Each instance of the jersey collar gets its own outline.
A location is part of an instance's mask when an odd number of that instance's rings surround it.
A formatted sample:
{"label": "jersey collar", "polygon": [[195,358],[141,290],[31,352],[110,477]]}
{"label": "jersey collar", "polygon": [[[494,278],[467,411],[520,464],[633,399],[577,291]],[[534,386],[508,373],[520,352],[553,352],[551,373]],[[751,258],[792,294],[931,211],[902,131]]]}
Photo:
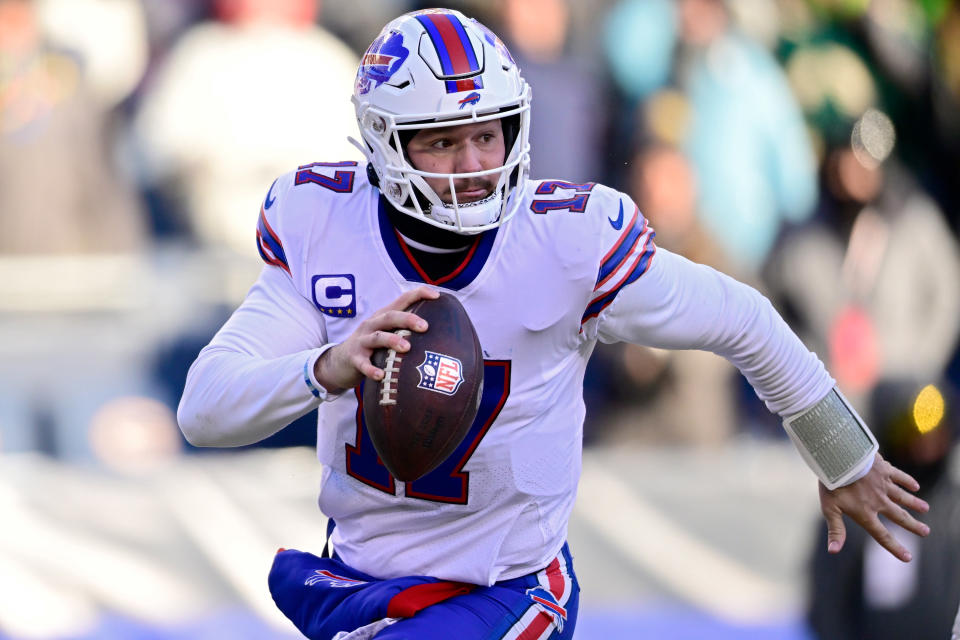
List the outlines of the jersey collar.
{"label": "jersey collar", "polygon": [[492,229],[476,236],[469,248],[463,261],[450,273],[438,279],[431,279],[417,262],[410,249],[390,222],[384,198],[378,199],[378,227],[383,244],[392,262],[399,272],[407,281],[439,286],[453,290],[461,290],[473,282],[482,270],[492,250],[499,228]]}

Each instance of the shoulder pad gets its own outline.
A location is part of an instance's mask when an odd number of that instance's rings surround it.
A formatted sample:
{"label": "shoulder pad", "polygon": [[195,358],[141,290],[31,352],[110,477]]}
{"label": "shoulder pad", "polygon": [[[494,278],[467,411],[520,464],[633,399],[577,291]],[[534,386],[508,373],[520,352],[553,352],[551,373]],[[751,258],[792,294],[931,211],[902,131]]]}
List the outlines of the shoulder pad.
{"label": "shoulder pad", "polygon": [[263,260],[290,273],[291,253],[299,250],[298,243],[309,235],[308,230],[316,224],[318,216],[333,210],[337,203],[335,199],[362,189],[367,184],[366,163],[354,161],[316,162],[302,165],[275,180],[262,203],[257,228],[257,247]]}

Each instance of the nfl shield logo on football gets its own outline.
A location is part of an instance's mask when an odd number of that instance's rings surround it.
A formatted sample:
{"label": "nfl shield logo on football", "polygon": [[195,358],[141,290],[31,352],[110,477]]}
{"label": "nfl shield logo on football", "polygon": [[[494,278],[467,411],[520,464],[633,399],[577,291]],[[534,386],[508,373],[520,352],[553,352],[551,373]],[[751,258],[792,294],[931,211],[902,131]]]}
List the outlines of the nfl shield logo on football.
{"label": "nfl shield logo on football", "polygon": [[424,362],[416,367],[421,377],[417,387],[451,396],[455,394],[463,381],[461,360],[446,355],[426,350]]}

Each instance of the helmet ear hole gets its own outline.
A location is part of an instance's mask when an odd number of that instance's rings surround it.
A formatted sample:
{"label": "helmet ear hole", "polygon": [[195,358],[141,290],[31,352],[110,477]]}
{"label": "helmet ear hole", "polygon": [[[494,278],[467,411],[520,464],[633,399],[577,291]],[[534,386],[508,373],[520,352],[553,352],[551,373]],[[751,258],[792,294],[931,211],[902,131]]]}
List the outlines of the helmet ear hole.
{"label": "helmet ear hole", "polygon": [[378,189],[380,185],[379,177],[372,163],[368,163],[366,169],[367,177],[370,184]]}

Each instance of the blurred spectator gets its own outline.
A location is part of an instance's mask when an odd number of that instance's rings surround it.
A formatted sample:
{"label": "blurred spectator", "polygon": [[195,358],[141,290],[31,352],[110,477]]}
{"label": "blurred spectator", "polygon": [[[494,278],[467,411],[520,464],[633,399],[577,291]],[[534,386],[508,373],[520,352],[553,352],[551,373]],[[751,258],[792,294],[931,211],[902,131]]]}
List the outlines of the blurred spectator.
{"label": "blurred spectator", "polygon": [[[144,220],[138,201],[115,167],[113,136],[117,107],[138,82],[145,62],[144,26],[138,2],[123,0],[46,1],[0,0],[0,220],[3,230],[0,239],[5,281],[14,280],[25,298],[41,301],[42,312],[27,314],[16,307],[19,299],[6,298],[4,308],[18,309],[4,319],[0,371],[0,448],[4,451],[39,450],[76,460],[91,456],[87,430],[91,416],[104,401],[119,394],[140,394],[146,390],[142,367],[119,345],[123,340],[111,314],[69,313],[42,296],[53,280],[72,289],[75,299],[85,301],[94,274],[107,282],[122,280],[147,244]],[[53,371],[71,371],[69,382],[52,388]],[[103,312],[94,300],[89,306]],[[104,37],[103,30],[119,32]]]}
{"label": "blurred spectator", "polygon": [[[109,82],[95,72],[111,65],[98,55],[86,59],[83,54],[99,50],[93,46],[71,51],[52,47],[38,15],[38,3],[21,0],[0,0],[0,205],[3,232],[0,236],[0,254],[51,254],[131,251],[139,249],[144,241],[144,219],[131,190],[120,180],[111,158],[111,114],[109,110],[132,86],[137,78]],[[82,30],[87,23],[78,17],[74,32]],[[136,38],[123,41],[137,49]],[[112,65],[113,69],[132,71],[122,65]],[[115,3],[121,9],[129,3]],[[63,29],[57,33],[65,41]]]}
{"label": "blurred spectator", "polygon": [[802,115],[780,66],[768,51],[736,30],[723,0],[681,0],[679,7],[681,46],[677,81],[692,105],[692,124],[685,145],[697,173],[700,196],[698,204],[704,226],[722,246],[738,270],[752,272],[763,264],[785,221],[800,222],[811,216],[816,199],[816,163]]}
{"label": "blurred spectator", "polygon": [[789,310],[795,325],[811,347],[823,355],[839,384],[854,397],[862,397],[881,378],[933,379],[941,376],[956,346],[960,324],[960,251],[936,204],[920,190],[914,179],[891,160],[883,166],[865,166],[851,147],[831,150],[823,169],[827,191],[819,221],[789,236],[779,249],[768,270],[768,280],[777,300]]}
{"label": "blurred spectator", "polygon": [[[414,9],[436,7],[438,3],[416,2],[409,0],[350,0],[350,2],[326,2],[322,4],[323,22],[324,26],[344,40],[355,51],[365,51],[376,37],[382,26],[397,16]],[[471,8],[465,14],[480,19],[481,17]]]}
{"label": "blurred spectator", "polygon": [[166,190],[172,201],[182,207],[196,236],[206,244],[229,248],[256,259],[253,236],[258,206],[275,176],[312,161],[336,161],[359,158],[359,153],[345,138],[357,127],[350,102],[328,98],[351,94],[358,60],[345,44],[315,24],[318,12],[317,0],[214,0],[218,21],[195,25],[178,41],[152,84],[146,87],[134,128],[144,157],[144,180],[148,185]]}
{"label": "blurred spectator", "polygon": [[941,76],[943,82],[951,95],[955,105],[960,102],[960,6],[955,1],[949,7],[938,31],[936,47],[941,63],[937,70]]}
{"label": "blurred spectator", "polygon": [[[802,115],[783,73],[772,54],[735,28],[727,3],[720,0],[683,0],[679,2],[620,0],[607,17],[605,49],[627,116],[621,115],[615,145],[627,134],[641,146],[639,155],[622,159],[627,168],[622,178],[657,232],[659,244],[699,262],[710,264],[754,285],[784,222],[809,218],[816,200],[816,163]],[[676,442],[720,443],[751,417],[738,415],[736,379],[729,367],[702,353],[679,353],[658,357],[647,349],[625,348],[626,377],[636,384],[633,395],[641,399],[631,420],[650,423],[645,430]],[[630,374],[643,371],[646,381]]]}
{"label": "blurred spectator", "polygon": [[676,7],[674,0],[621,0],[612,8],[607,17],[603,36],[604,52],[616,85],[632,106],[669,82],[673,65],[673,56],[678,37]]}
{"label": "blurred spectator", "polygon": [[[786,61],[787,72],[798,98],[815,129],[821,152],[821,199],[816,222],[786,237],[768,266],[767,280],[777,301],[812,348],[824,357],[842,388],[856,401],[864,399],[878,379],[901,378],[934,379],[942,375],[954,351],[960,329],[960,252],[942,211],[922,185],[936,182],[927,172],[918,180],[901,160],[904,155],[915,157],[918,143],[935,119],[920,116],[922,100],[892,98],[893,103],[905,123],[907,143],[901,145],[892,119],[876,106],[892,99],[859,47],[847,44],[844,32],[813,29],[801,36]],[[891,7],[904,7],[897,0],[868,10],[869,19],[891,26],[883,17]],[[950,152],[931,144],[924,149],[934,156]],[[874,27],[877,42],[889,39],[879,27]],[[910,91],[918,90],[915,84],[906,83]]]}
{"label": "blurred spectator", "polygon": [[[622,1],[611,11],[606,30],[606,54],[629,109],[634,100],[647,98],[666,81],[676,85],[690,105],[689,127],[681,141],[694,167],[699,187],[697,212],[704,228],[729,256],[734,274],[751,279],[765,260],[785,221],[801,221],[810,216],[816,197],[815,160],[801,113],[780,68],[771,53],[736,29],[724,0],[682,0],[678,3]],[[667,73],[667,55],[675,44],[671,71]]]}
{"label": "blurred spectator", "polygon": [[[736,370],[726,361],[710,353],[698,351],[663,351],[635,345],[598,345],[597,357],[612,373],[604,382],[607,392],[615,396],[618,402],[615,411],[607,411],[600,426],[605,432],[594,437],[603,439],[677,444],[720,445],[736,431],[735,378]],[[666,143],[657,143],[638,152],[631,163],[630,194],[657,233],[658,245],[696,261],[723,270],[726,266],[726,260],[721,249],[702,228],[696,215],[697,187],[692,167],[682,151]],[[602,404],[597,402],[600,415],[604,413]]]}
{"label": "blurred spectator", "polygon": [[141,0],[146,17],[148,42],[150,51],[150,58],[149,63],[152,71],[153,67],[163,60],[178,38],[182,36],[194,23],[204,19],[211,9],[212,0]]}
{"label": "blurred spectator", "polygon": [[501,7],[505,41],[528,83],[536,88],[531,107],[532,124],[530,135],[532,154],[531,177],[536,178],[565,178],[581,181],[598,181],[602,178],[600,160],[600,138],[605,117],[602,86],[598,78],[599,74],[580,59],[566,53],[570,14],[566,0],[504,0]]}
{"label": "blurred spectator", "polygon": [[809,622],[818,640],[901,640],[905,638],[939,640],[948,639],[960,596],[960,521],[960,486],[950,472],[952,441],[956,428],[956,410],[937,386],[929,385],[920,390],[919,385],[905,382],[885,382],[877,387],[872,396],[872,424],[880,442],[881,452],[891,463],[913,475],[921,485],[919,496],[930,504],[930,512],[921,519],[931,527],[931,534],[924,539],[902,532],[897,538],[912,551],[911,563],[903,563],[892,557],[858,527],[848,527],[845,546],[838,555],[827,554],[826,527],[822,526],[813,551]]}
{"label": "blurred spectator", "polygon": [[932,88],[933,116],[931,124],[936,138],[948,147],[948,153],[944,160],[935,164],[943,174],[943,183],[946,187],[947,195],[942,200],[950,213],[950,221],[956,234],[960,234],[960,3],[953,1],[938,30],[938,37],[934,50],[939,55],[933,57],[932,65],[937,73]]}
{"label": "blurred spectator", "polygon": [[[606,146],[605,173],[609,185],[625,190],[630,182],[630,165],[634,148],[623,141],[639,142],[646,133],[638,118],[638,113],[643,114],[643,104],[651,95],[669,85],[673,76],[675,51],[678,40],[677,10],[675,0],[620,0],[607,13],[602,32],[602,49],[611,78],[611,95],[612,111],[605,140]],[[682,109],[683,114],[687,115],[688,109]],[[677,143],[676,139],[671,137],[670,142]]]}
{"label": "blurred spectator", "polygon": [[657,233],[658,245],[698,262],[724,271],[727,267],[728,259],[719,245],[706,233],[697,215],[698,188],[695,173],[687,157],[681,150],[666,144],[658,143],[639,151],[632,162],[630,193]]}
{"label": "blurred spectator", "polygon": [[68,51],[78,56],[82,64],[84,83],[100,105],[106,108],[113,108],[127,98],[142,79],[148,58],[148,22],[141,0],[34,0],[38,17],[47,41],[56,48]]}

